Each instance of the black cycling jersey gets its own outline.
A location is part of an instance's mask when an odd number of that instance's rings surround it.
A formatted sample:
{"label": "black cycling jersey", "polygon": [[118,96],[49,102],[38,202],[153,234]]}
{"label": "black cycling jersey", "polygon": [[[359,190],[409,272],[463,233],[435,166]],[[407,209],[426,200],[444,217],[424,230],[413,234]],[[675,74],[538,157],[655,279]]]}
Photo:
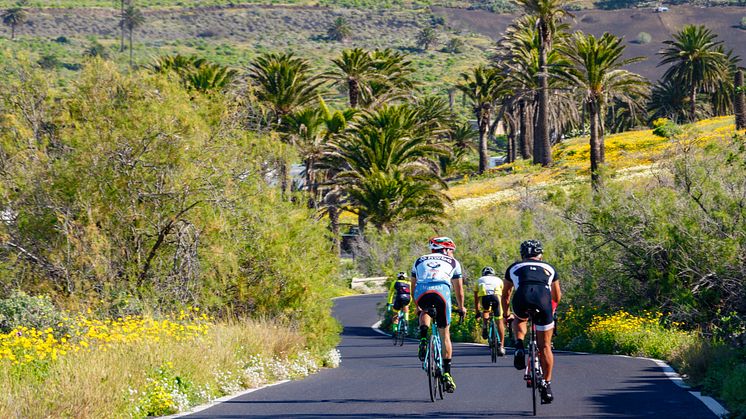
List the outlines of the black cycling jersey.
{"label": "black cycling jersey", "polygon": [[548,287],[555,281],[560,279],[554,267],[548,263],[542,261],[529,259],[513,263],[506,271],[505,275],[505,279],[513,283],[514,289],[519,289],[521,285],[544,285]]}

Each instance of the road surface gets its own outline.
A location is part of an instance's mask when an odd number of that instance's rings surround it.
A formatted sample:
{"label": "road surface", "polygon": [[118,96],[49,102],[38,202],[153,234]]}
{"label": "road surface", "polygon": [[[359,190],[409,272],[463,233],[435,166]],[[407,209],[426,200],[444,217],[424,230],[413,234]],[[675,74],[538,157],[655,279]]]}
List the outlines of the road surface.
{"label": "road surface", "polygon": [[[467,418],[531,416],[531,396],[522,379],[522,373],[513,368],[510,353],[493,364],[489,362],[489,351],[486,347],[467,344],[455,344],[452,372],[457,384],[456,392],[434,403],[429,400],[426,376],[416,356],[416,342],[408,342],[402,347],[393,347],[391,339],[372,330],[370,326],[378,320],[376,305],[385,298],[379,294],[336,299],[334,313],[344,326],[340,346],[342,362],[339,368],[324,370],[303,380],[289,382],[243,395],[189,416],[196,418]],[[702,402],[669,380],[657,364],[649,360],[615,356],[560,353],[555,355],[555,373],[553,379],[554,402],[550,405],[539,405],[537,415],[541,417],[688,418],[712,418],[716,417]]]}

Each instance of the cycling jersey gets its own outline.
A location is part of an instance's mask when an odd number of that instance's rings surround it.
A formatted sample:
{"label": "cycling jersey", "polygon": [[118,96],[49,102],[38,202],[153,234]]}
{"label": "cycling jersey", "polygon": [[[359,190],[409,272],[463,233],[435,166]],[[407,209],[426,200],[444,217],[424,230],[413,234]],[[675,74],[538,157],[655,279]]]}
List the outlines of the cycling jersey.
{"label": "cycling jersey", "polygon": [[503,284],[502,280],[498,277],[493,275],[487,275],[479,278],[475,284],[475,292],[477,292],[478,296],[481,297],[488,295],[496,295],[500,296],[502,294]]}
{"label": "cycling jersey", "polygon": [[411,272],[412,276],[417,278],[417,286],[421,283],[445,283],[450,287],[452,279],[458,279],[462,278],[462,272],[460,263],[454,258],[444,254],[436,253],[424,255],[417,259],[414,264]]}
{"label": "cycling jersey", "polygon": [[413,276],[417,278],[415,290],[415,300],[421,309],[425,309],[434,304],[438,310],[436,322],[440,328],[449,325],[451,314],[451,279],[462,279],[461,265],[456,259],[444,254],[434,253],[422,256],[416,260],[411,271]]}
{"label": "cycling jersey", "polygon": [[395,310],[399,310],[408,305],[411,300],[410,292],[410,281],[398,279],[391,283],[388,300],[388,304],[392,305]]}
{"label": "cycling jersey", "polygon": [[537,260],[525,260],[512,264],[506,271],[506,280],[512,282],[515,289],[512,305],[516,316],[522,319],[527,319],[530,311],[535,310],[539,311],[534,316],[534,320],[537,330],[542,331],[550,330],[554,327],[553,316],[553,311],[550,286],[554,282],[560,280],[553,266],[545,262]]}

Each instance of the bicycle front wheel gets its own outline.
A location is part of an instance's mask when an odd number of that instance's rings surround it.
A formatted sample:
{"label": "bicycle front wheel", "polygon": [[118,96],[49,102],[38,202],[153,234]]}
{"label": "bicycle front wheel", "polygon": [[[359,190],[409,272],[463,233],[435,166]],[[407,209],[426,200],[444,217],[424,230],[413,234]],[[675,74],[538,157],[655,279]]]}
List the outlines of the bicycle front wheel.
{"label": "bicycle front wheel", "polygon": [[[407,321],[402,320],[400,321],[399,346],[403,346],[405,338],[407,337],[408,333],[408,326],[406,322]],[[404,321],[404,323],[400,323],[403,321]]]}
{"label": "bicycle front wheel", "polygon": [[495,327],[494,322],[491,322],[490,325],[489,338],[489,342],[491,353],[491,361],[496,364],[497,361],[497,352],[498,350],[497,335]]}

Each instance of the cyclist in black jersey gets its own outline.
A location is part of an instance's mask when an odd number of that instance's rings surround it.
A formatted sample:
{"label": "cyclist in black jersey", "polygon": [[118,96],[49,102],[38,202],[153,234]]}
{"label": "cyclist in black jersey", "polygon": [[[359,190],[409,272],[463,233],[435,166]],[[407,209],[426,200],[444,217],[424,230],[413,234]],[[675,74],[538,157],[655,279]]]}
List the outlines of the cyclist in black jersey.
{"label": "cyclist in black jersey", "polygon": [[551,403],[553,396],[550,385],[552,376],[553,362],[553,355],[551,349],[552,332],[554,327],[553,312],[561,298],[561,292],[558,275],[554,267],[548,263],[542,261],[543,253],[542,244],[536,240],[528,240],[521,243],[520,250],[522,260],[514,263],[506,270],[502,298],[503,311],[507,317],[512,317],[510,309],[511,294],[514,293],[512,303],[515,316],[512,326],[516,340],[516,349],[514,357],[514,365],[516,369],[522,370],[526,368],[523,341],[527,331],[527,322],[530,310],[539,310],[533,317],[536,327],[537,343],[539,348],[541,365],[544,372],[544,380],[538,384],[543,403]]}

